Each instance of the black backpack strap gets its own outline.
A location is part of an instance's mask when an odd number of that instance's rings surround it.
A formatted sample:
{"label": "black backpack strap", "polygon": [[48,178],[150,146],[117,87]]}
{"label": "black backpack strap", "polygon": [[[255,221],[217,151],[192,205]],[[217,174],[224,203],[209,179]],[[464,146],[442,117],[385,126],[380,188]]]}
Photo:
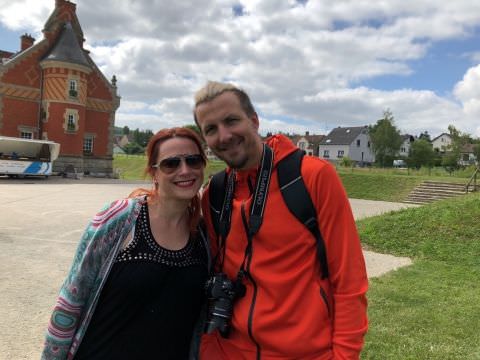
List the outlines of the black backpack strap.
{"label": "black backpack strap", "polygon": [[301,175],[301,164],[304,154],[302,150],[298,149],[289,155],[278,163],[278,179],[281,192],[284,200],[291,213],[302,223],[305,225],[314,236],[316,240],[317,254],[319,261],[322,274],[322,279],[329,277],[327,258],[325,244],[319,228],[316,210]]}
{"label": "black backpack strap", "polygon": [[220,232],[219,229],[220,217],[225,196],[226,191],[227,177],[226,171],[222,170],[211,177],[209,184],[209,198],[211,219],[215,232],[218,236]]}

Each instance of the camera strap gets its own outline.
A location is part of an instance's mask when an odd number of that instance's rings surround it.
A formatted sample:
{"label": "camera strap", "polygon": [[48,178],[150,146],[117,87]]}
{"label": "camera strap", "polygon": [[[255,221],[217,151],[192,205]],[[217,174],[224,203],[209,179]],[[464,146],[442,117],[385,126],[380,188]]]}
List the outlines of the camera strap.
{"label": "camera strap", "polygon": [[[240,279],[248,268],[249,263],[245,266],[247,259],[251,258],[253,236],[258,232],[261,226],[267,198],[273,166],[273,150],[264,143],[263,148],[261,161],[257,175],[255,190],[251,204],[249,221],[247,221],[244,207],[242,204],[242,218],[248,240],[243,261],[238,275]],[[219,220],[220,251],[222,258],[220,262],[220,266],[222,269],[225,256],[226,246],[226,239],[230,230],[234,192],[235,186],[236,172],[232,171],[228,176],[225,196]]]}
{"label": "camera strap", "polygon": [[243,224],[247,238],[247,245],[245,249],[244,257],[237,276],[237,279],[241,281],[244,276],[249,274],[249,270],[252,257],[253,247],[253,238],[260,228],[263,221],[263,216],[267,199],[273,166],[273,151],[268,146],[264,144],[262,158],[259,172],[257,174],[255,192],[251,203],[249,220],[247,218],[244,204],[241,205],[241,214]]}

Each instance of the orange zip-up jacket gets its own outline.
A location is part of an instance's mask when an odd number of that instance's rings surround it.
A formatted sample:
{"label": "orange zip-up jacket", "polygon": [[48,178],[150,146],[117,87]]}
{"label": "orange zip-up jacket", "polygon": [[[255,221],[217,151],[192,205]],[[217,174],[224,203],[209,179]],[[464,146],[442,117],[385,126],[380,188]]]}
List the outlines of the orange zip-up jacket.
{"label": "orange zip-up jacket", "polygon": [[[327,162],[319,158],[304,156],[301,171],[304,181],[317,210],[318,219],[326,247],[330,277],[321,281],[315,239],[305,226],[291,214],[282,197],[278,183],[276,164],[287,155],[296,149],[290,140],[281,135],[275,135],[266,142],[274,150],[274,166],[261,228],[254,237],[250,273],[254,283],[248,279],[244,280],[246,295],[235,302],[231,325],[232,329],[228,339],[222,338],[217,331],[202,336],[200,360],[247,360],[260,358],[265,360],[294,359],[311,360],[342,359],[358,359],[367,329],[366,294],[368,283],[362,250],[348,199],[334,168]],[[257,169],[237,172],[230,232],[226,241],[223,271],[234,281],[244,258],[247,238],[240,211],[243,202],[248,216],[252,198],[247,181],[255,182]],[[208,201],[209,191],[208,186],[203,196],[202,205],[214,253],[218,251],[217,238],[212,226]],[[252,319],[249,325],[249,313]]]}

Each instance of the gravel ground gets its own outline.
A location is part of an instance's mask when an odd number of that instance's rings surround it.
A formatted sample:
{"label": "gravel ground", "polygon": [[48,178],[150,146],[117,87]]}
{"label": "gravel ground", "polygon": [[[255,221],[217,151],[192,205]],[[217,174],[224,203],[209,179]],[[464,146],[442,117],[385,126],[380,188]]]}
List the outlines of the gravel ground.
{"label": "gravel ground", "polygon": [[[61,284],[68,270],[79,238],[85,225],[91,217],[103,204],[114,199],[124,197],[134,189],[145,184],[141,182],[130,182],[118,180],[87,178],[76,180],[53,177],[46,180],[40,179],[30,179],[12,180],[0,177],[0,317],[0,360],[39,359],[45,328]],[[410,259],[364,251],[369,277],[378,276],[386,272],[411,263]],[[403,204],[352,199],[351,203],[356,219],[391,211],[410,206]]]}

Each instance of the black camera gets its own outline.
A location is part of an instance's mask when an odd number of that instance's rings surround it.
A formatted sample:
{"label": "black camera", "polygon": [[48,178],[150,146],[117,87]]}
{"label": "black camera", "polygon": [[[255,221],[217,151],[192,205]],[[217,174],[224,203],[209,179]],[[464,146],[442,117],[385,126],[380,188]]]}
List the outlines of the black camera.
{"label": "black camera", "polygon": [[205,333],[211,333],[217,328],[222,337],[226,338],[229,336],[230,326],[230,320],[232,315],[233,305],[235,300],[244,296],[246,291],[245,285],[238,278],[236,281],[232,281],[223,273],[217,273],[208,280],[205,285],[206,294],[209,302],[208,309],[208,316],[205,328]]}

